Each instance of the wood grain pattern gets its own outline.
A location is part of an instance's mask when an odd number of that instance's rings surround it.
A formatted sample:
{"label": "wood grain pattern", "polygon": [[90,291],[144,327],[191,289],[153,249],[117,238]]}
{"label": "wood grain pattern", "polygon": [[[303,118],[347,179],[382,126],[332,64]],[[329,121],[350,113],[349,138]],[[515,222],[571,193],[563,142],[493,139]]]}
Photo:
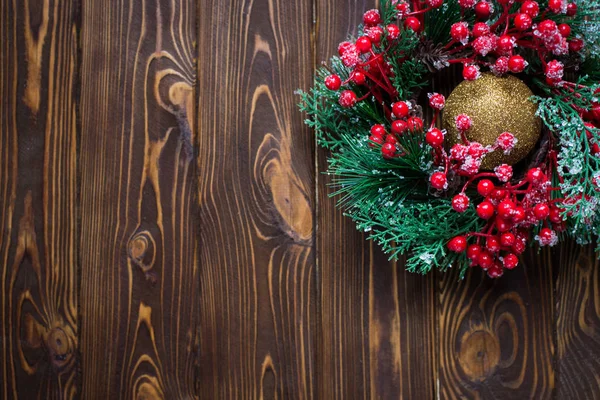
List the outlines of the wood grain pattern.
{"label": "wood grain pattern", "polygon": [[198,262],[195,251],[197,235],[196,200],[197,187],[194,156],[196,114],[195,109],[195,2],[191,0],[121,0],[109,2],[89,1],[82,4],[81,130],[81,211],[82,215],[81,262],[81,310],[82,398],[188,399],[196,397],[197,331],[199,305]]}
{"label": "wood grain pattern", "polygon": [[[321,174],[327,167],[327,152],[319,150],[317,180],[318,184],[317,239],[320,291],[321,324],[319,345],[319,397],[324,399],[343,398],[434,398],[437,367],[435,352],[435,279],[433,275],[425,277],[408,274],[401,263],[389,262],[378,246],[365,240],[365,235],[357,231],[354,223],[335,207],[335,199],[328,198],[330,177]],[[365,11],[376,6],[374,1],[317,2],[317,62],[325,61],[336,52],[337,45],[356,29]]]}
{"label": "wood grain pattern", "polygon": [[314,172],[314,143],[311,132],[303,126],[293,93],[297,87],[307,88],[312,76],[311,60],[312,0],[273,1],[202,0],[199,9],[199,48],[207,50],[198,64],[200,85],[199,104],[200,153],[198,159],[200,176],[201,246],[201,351],[202,355],[200,384],[204,398],[313,398],[315,393],[315,368],[316,284],[313,242]]}
{"label": "wood grain pattern", "polygon": [[479,268],[469,271],[464,281],[458,280],[458,270],[444,275],[440,281],[439,308],[440,398],[527,398],[544,399],[551,398],[555,386],[554,361],[554,342],[553,281],[551,255],[549,250],[545,248],[539,256],[533,248],[525,254],[518,269],[506,273],[502,279],[492,280]]}
{"label": "wood grain pattern", "polygon": [[26,0],[22,1],[0,0],[0,245],[0,398],[74,398],[78,390],[76,372],[78,363],[77,280],[77,189],[75,90],[77,59],[75,4],[70,1],[46,0]]}
{"label": "wood grain pattern", "polygon": [[568,242],[555,252],[554,260],[557,272],[556,291],[556,307],[557,319],[556,323],[557,357],[556,367],[558,376],[557,383],[556,398],[563,399],[600,399],[600,269],[594,244],[583,248],[572,242]]}

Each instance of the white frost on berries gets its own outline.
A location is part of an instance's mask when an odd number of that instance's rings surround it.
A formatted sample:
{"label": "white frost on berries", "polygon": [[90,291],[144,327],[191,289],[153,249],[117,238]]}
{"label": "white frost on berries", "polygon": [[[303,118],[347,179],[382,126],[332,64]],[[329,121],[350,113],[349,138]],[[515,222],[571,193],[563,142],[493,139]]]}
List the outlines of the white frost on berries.
{"label": "white frost on berries", "polygon": [[430,93],[428,94],[429,102],[431,107],[438,110],[442,110],[444,108],[445,104],[445,98],[442,94],[436,93]]}
{"label": "white frost on berries", "polygon": [[459,5],[463,8],[473,8],[475,5],[477,1],[478,0],[458,0]]}
{"label": "white frost on berries", "polygon": [[472,125],[472,120],[468,115],[464,114],[459,114],[461,115],[456,116],[455,121],[456,128],[460,131],[466,131],[470,129]]}
{"label": "white frost on berries", "polygon": [[350,67],[351,68],[356,66],[360,61],[360,55],[358,50],[354,44],[351,44],[346,47],[344,52],[341,57],[343,63],[346,67]]}
{"label": "white frost on berries", "polygon": [[502,182],[507,182],[511,179],[513,174],[513,170],[511,166],[507,164],[503,164],[499,166],[497,166],[494,170],[496,177]]}
{"label": "white frost on berries", "polygon": [[504,132],[497,138],[496,145],[505,152],[503,153],[507,155],[514,149],[514,148],[518,140],[513,134],[508,132]]}
{"label": "white frost on berries", "polygon": [[558,242],[558,237],[556,233],[557,232],[551,231],[551,233],[548,237],[544,236],[537,235],[535,236],[535,240],[539,241],[540,246],[551,246],[549,247],[555,246]]}
{"label": "white frost on berries", "polygon": [[489,35],[485,35],[479,37],[473,41],[472,46],[476,53],[480,54],[481,56],[485,56],[496,48],[497,38],[495,35],[491,34]]}

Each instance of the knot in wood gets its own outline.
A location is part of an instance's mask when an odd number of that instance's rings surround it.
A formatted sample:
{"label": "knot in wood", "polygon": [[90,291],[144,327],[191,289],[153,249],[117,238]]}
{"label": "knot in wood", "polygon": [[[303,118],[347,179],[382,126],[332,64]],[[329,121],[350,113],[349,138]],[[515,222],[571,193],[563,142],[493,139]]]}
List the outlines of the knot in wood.
{"label": "knot in wood", "polygon": [[494,372],[500,360],[500,345],[497,337],[492,333],[486,330],[477,330],[464,335],[461,341],[459,356],[459,363],[464,372],[471,381],[483,381]]}

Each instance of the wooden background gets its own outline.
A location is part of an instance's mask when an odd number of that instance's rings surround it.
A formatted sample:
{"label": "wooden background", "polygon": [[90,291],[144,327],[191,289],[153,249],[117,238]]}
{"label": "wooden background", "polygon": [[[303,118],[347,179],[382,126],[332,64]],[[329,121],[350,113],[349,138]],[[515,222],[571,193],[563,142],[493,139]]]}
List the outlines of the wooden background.
{"label": "wooden background", "polygon": [[328,58],[373,2],[366,0],[0,0],[0,399],[118,399],[373,398],[600,399],[600,276],[593,250],[568,243],[551,251],[529,252],[521,262],[525,265],[494,282],[475,270],[460,282],[455,272],[422,277],[405,273],[401,262],[391,263],[333,207],[323,174],[326,154],[318,150],[296,107],[295,88],[308,89],[317,63]]}

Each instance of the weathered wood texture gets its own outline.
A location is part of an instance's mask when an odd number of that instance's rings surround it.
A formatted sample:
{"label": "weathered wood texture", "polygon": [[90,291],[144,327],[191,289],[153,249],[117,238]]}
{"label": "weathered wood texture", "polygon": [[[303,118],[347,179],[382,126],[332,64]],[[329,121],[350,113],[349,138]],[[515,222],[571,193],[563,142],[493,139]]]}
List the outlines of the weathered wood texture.
{"label": "weathered wood texture", "polygon": [[75,101],[77,58],[75,3],[70,1],[48,0],[27,0],[21,1],[1,0],[0,5],[0,307],[0,398],[73,398],[77,392],[76,375],[78,361],[77,282],[77,139]]}
{"label": "weathered wood texture", "polygon": [[[571,243],[522,256],[522,267],[493,282],[476,269],[460,282],[456,271],[423,277],[406,273],[401,262],[391,262],[335,208],[335,199],[328,198],[330,177],[324,175],[327,153],[318,149],[296,106],[295,88],[309,89],[315,67],[336,51],[337,44],[353,32],[364,10],[374,7],[376,0],[225,0],[0,0],[0,398],[178,399],[299,398],[342,399],[362,398],[447,399],[479,398],[600,399],[600,270],[592,247],[580,248]],[[433,81],[434,89],[448,94],[456,80],[450,76]]]}
{"label": "weathered wood texture", "polygon": [[309,0],[272,1],[202,0],[199,7],[199,48],[205,50],[199,60],[199,170],[201,230],[201,363],[200,384],[203,398],[312,398],[316,391],[315,343],[318,315],[316,311],[316,279],[313,223],[314,195],[314,143],[311,132],[303,126],[302,117],[297,111],[294,90],[299,87],[308,88],[312,77],[312,30],[313,2]]}
{"label": "weathered wood texture", "polygon": [[199,308],[199,264],[195,254],[198,225],[196,215],[197,182],[195,178],[194,144],[196,140],[195,83],[196,79],[195,20],[196,3],[192,0],[121,0],[112,2],[92,1],[82,2],[81,63],[81,320],[82,398],[191,398],[196,395],[197,331]]}
{"label": "weathered wood texture", "polygon": [[[335,199],[329,199],[331,177],[321,174],[327,167],[327,152],[319,150],[317,154],[318,162],[317,180],[318,184],[317,243],[320,286],[321,329],[318,344],[319,398],[434,398],[437,372],[435,338],[435,276],[420,277],[407,273],[400,263],[391,263],[375,244],[365,241],[365,235],[357,231],[353,222],[335,207]],[[375,1],[360,0],[356,1],[317,2],[317,63],[326,60],[337,51],[337,45],[350,34],[356,34],[356,27],[361,21],[363,12],[376,6]]]}

